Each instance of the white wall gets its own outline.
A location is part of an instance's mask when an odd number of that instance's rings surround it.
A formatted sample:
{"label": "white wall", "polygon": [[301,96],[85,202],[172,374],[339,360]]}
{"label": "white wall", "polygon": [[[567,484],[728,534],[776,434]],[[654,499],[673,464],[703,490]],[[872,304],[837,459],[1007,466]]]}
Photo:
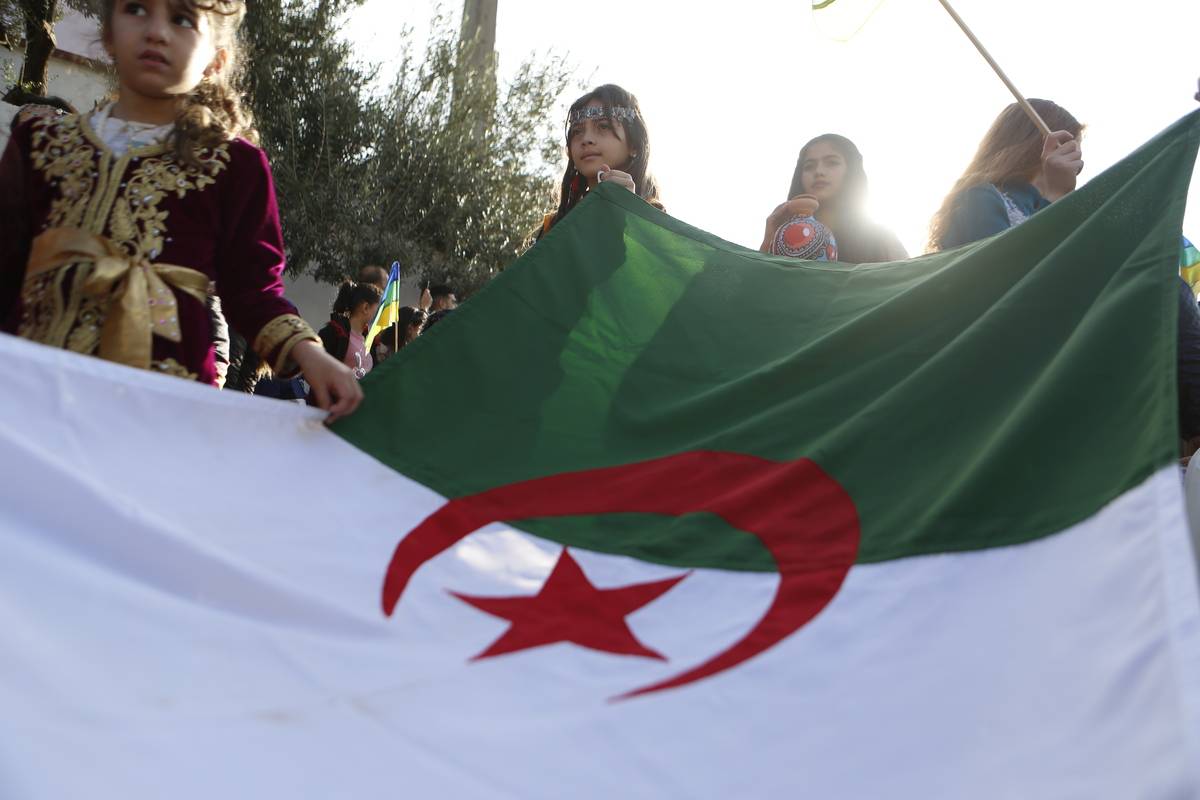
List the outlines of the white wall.
{"label": "white wall", "polygon": [[[109,93],[109,80],[107,73],[66,60],[51,58],[48,71],[48,91],[50,95],[62,97],[80,110],[89,110]],[[0,147],[7,143],[11,120],[18,108],[6,103],[0,103]],[[7,66],[11,66],[13,76],[19,73],[24,52],[16,52],[0,47],[0,72]]]}

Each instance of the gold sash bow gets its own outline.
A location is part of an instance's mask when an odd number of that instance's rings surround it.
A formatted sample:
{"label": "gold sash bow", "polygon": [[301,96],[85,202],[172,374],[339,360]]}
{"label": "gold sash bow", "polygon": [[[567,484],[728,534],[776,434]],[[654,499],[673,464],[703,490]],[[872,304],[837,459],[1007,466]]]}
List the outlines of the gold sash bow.
{"label": "gold sash bow", "polygon": [[105,300],[105,314],[98,354],[102,358],[135,367],[150,368],[153,334],[177,343],[181,341],[177,303],[172,286],[203,303],[207,301],[209,278],[199,271],[185,267],[133,259],[121,251],[108,239],[77,228],[60,227],[47,230],[34,239],[26,273],[27,280],[43,272],[74,263],[92,263],[94,268],[82,287],[84,292]]}

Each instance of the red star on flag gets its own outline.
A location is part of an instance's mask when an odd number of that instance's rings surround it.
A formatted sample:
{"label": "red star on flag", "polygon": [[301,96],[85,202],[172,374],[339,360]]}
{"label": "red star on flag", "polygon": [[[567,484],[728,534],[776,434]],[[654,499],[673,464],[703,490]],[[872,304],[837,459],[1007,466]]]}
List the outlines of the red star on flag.
{"label": "red star on flag", "polygon": [[537,595],[512,597],[477,597],[451,592],[454,596],[487,613],[510,621],[511,625],[499,638],[472,660],[476,660],[559,642],[569,642],[599,651],[667,660],[660,654],[641,643],[626,624],[625,617],[661,596],[686,576],[616,588],[598,589],[587,577],[565,548],[551,573]]}

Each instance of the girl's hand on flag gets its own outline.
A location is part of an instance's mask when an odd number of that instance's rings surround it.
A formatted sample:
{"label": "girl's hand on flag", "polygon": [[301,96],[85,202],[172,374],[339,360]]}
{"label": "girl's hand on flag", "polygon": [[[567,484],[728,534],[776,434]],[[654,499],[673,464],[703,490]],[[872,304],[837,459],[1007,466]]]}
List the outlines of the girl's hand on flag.
{"label": "girl's hand on flag", "polygon": [[329,412],[325,424],[330,424],[337,419],[351,414],[359,405],[363,397],[362,390],[351,369],[328,354],[320,344],[312,341],[305,341],[295,344],[291,358],[300,366],[304,379],[310,386],[313,399],[318,407]]}
{"label": "girl's hand on flag", "polygon": [[612,170],[607,164],[603,164],[597,174],[597,182],[611,182],[622,186],[632,192],[636,193],[636,185],[631,175],[625,172],[617,170]]}
{"label": "girl's hand on flag", "polygon": [[1078,141],[1067,131],[1056,131],[1047,136],[1044,143],[1042,155],[1042,171],[1045,181],[1046,199],[1052,202],[1073,191],[1076,187],[1077,177],[1083,168],[1082,151]]}

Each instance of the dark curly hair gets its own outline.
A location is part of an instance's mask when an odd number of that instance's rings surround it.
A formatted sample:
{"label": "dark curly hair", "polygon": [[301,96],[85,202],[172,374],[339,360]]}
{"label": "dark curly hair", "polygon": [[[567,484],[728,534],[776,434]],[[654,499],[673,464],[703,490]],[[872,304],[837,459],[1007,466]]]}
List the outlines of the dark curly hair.
{"label": "dark curly hair", "polygon": [[335,298],[331,311],[336,314],[350,315],[362,303],[376,304],[382,301],[382,293],[376,285],[364,282],[360,283],[348,279],[343,281]]}

